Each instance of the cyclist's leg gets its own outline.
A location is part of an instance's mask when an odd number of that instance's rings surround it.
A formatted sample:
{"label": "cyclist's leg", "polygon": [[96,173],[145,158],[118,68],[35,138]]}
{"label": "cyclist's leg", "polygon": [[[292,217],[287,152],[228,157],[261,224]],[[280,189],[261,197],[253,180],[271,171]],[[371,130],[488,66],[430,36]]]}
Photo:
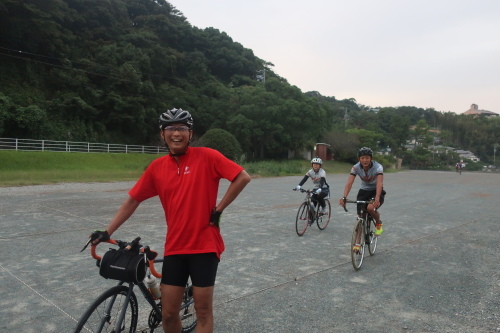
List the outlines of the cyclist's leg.
{"label": "cyclist's leg", "polygon": [[328,195],[329,193],[328,189],[323,189],[321,193],[318,196],[318,200],[320,208],[320,213],[325,213],[326,204],[325,199]]}
{"label": "cyclist's leg", "polygon": [[202,253],[200,254],[193,254],[190,263],[190,274],[193,285],[193,290],[194,306],[198,321],[197,332],[213,332],[213,294],[219,259],[215,253]]}
{"label": "cyclist's leg", "polygon": [[374,209],[373,205],[369,204],[367,208],[368,213],[372,216],[376,223],[377,224],[381,224],[380,218],[380,214],[379,211]]}
{"label": "cyclist's leg", "polygon": [[[368,213],[373,217],[376,223],[377,224],[381,224],[380,218],[380,214],[378,211],[383,204],[384,203],[385,195],[387,193],[383,189],[379,199],[379,206],[376,210],[372,203],[368,205],[367,208]],[[374,198],[376,194],[375,190],[371,191],[367,191],[363,194],[363,198],[357,200],[369,200]]]}
{"label": "cyclist's leg", "polygon": [[162,320],[162,325],[165,332],[181,332],[182,327],[181,322],[179,315],[179,310],[181,306],[183,296],[185,287],[162,284],[161,288]]}
{"label": "cyclist's leg", "polygon": [[325,207],[324,209],[318,218],[317,221],[318,228],[321,230],[324,230],[327,226],[329,223],[331,215],[331,207],[330,203],[328,199],[324,199],[325,201]]}
{"label": "cyclist's leg", "polygon": [[198,332],[212,332],[214,323],[213,316],[213,300],[214,286],[208,287],[197,287],[193,286],[194,307],[197,315],[198,323],[196,330]]}
{"label": "cyclist's leg", "polygon": [[323,208],[325,207],[325,202],[324,198],[328,195],[328,193],[326,189],[325,190],[321,192],[321,193],[317,195],[318,201],[320,206]]}
{"label": "cyclist's leg", "polygon": [[318,205],[318,196],[317,194],[313,194],[311,197],[311,202],[313,206],[313,207],[315,211]]}
{"label": "cyclist's leg", "polygon": [[380,214],[379,210],[382,205],[383,205],[385,198],[385,194],[387,193],[383,189],[379,199],[379,200],[380,205],[376,210],[373,205],[368,205],[368,211],[375,221],[376,228],[375,235],[378,236],[382,234],[384,230],[383,229],[383,223],[382,223]]}
{"label": "cyclist's leg", "polygon": [[[359,189],[356,200],[361,201],[365,201],[370,199],[372,197],[370,196],[372,191],[362,190],[364,189]],[[358,217],[360,217],[364,218],[363,214],[365,205],[363,204],[357,204],[357,211]]]}
{"label": "cyclist's leg", "polygon": [[355,245],[357,245],[361,246],[363,244],[362,239],[362,238],[364,234],[364,228],[362,224],[360,224],[357,230],[357,233],[355,241]]}
{"label": "cyclist's leg", "polygon": [[185,288],[189,275],[189,267],[187,255],[173,255],[169,256],[165,256],[162,271],[161,301],[162,309],[162,325],[165,332],[181,332],[182,327],[179,313]]}

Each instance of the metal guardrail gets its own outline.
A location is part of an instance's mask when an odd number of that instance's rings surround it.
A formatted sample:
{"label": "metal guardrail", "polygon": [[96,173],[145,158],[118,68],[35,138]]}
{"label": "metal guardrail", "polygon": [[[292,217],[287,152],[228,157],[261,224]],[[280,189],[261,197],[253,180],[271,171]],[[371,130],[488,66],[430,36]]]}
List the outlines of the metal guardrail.
{"label": "metal guardrail", "polygon": [[165,147],[155,146],[125,145],[117,144],[95,143],[65,141],[39,140],[8,138],[0,138],[0,150],[34,151],[74,152],[87,153],[128,153],[159,154],[165,151]]}

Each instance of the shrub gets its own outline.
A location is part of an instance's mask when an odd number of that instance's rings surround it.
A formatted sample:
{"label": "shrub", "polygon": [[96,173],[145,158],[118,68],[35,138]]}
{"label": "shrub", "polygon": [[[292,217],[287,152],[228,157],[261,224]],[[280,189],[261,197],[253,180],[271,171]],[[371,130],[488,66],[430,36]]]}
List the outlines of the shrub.
{"label": "shrub", "polygon": [[198,145],[215,149],[219,151],[228,158],[232,160],[236,160],[241,158],[242,152],[241,146],[234,136],[230,133],[222,129],[210,129],[201,137]]}
{"label": "shrub", "polygon": [[479,171],[483,170],[484,166],[484,163],[479,162],[475,162],[471,160],[466,159],[465,161],[464,159],[465,165],[465,166],[463,170],[470,171]]}

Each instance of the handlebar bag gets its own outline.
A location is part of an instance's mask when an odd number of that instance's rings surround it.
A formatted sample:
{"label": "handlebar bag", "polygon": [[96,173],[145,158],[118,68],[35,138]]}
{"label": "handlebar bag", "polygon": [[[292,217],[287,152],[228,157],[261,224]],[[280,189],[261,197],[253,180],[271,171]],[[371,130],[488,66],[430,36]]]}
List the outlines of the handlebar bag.
{"label": "handlebar bag", "polygon": [[112,279],[127,282],[141,283],[144,279],[146,274],[146,263],[144,254],[139,254],[139,253],[122,249],[109,249],[102,257],[100,264],[100,268],[99,272],[101,276],[107,279]]}

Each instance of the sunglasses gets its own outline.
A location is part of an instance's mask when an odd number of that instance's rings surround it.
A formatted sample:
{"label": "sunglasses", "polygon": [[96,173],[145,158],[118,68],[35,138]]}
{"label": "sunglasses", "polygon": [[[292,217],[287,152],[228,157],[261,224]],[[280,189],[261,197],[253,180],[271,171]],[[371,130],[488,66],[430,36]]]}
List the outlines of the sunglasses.
{"label": "sunglasses", "polygon": [[164,131],[173,132],[177,131],[181,133],[185,133],[185,132],[189,131],[189,128],[185,126],[166,126],[164,129]]}

